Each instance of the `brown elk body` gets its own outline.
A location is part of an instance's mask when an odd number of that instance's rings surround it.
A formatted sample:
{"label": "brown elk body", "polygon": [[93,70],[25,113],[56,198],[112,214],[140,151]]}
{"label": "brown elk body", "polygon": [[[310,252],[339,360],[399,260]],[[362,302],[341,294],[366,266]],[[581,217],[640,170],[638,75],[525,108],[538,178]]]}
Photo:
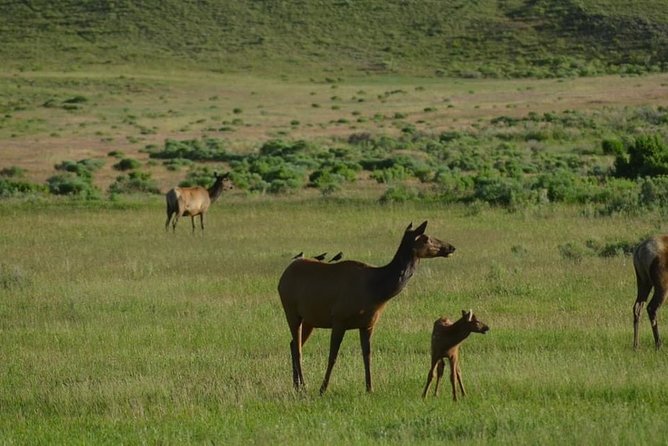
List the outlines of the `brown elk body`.
{"label": "brown elk body", "polygon": [[209,206],[219,198],[223,191],[231,189],[232,185],[230,180],[228,174],[221,175],[215,174],[215,183],[208,189],[199,186],[193,187],[176,187],[167,192],[166,197],[166,205],[167,219],[165,225],[167,231],[171,221],[174,232],[180,216],[190,216],[192,224],[192,231],[195,232],[195,217],[199,215],[201,230],[204,231],[204,215],[208,210]]}
{"label": "brown elk body", "polygon": [[359,329],[365,371],[366,389],[372,391],[370,364],[371,349],[370,340],[376,323],[386,303],[403,289],[413,274],[420,258],[447,257],[456,250],[453,246],[424,234],[426,221],[413,230],[412,224],[406,229],[396,254],[388,264],[382,267],[375,267],[361,262],[349,260],[335,263],[329,263],[303,258],[292,261],[281,276],[278,286],[278,290],[292,337],[291,350],[294,387],[300,390],[304,385],[301,362],[303,345],[315,328],[331,328],[330,350],[327,368],[320,390],[321,394],[325,392],[346,330]]}
{"label": "brown elk body", "polygon": [[654,292],[647,308],[656,348],[660,349],[662,342],[659,334],[657,314],[659,309],[666,299],[668,292],[668,235],[654,237],[644,241],[634,251],[633,260],[637,283],[637,298],[633,306],[634,322],[634,340],[633,345],[637,350],[639,341],[639,323],[643,309],[652,288]]}
{"label": "brown elk body", "polygon": [[462,311],[462,318],[454,323],[445,317],[438,319],[434,323],[431,340],[431,363],[422,397],[425,399],[435,373],[437,375],[434,392],[435,397],[438,393],[439,383],[444,373],[444,359],[448,358],[450,365],[450,378],[452,389],[453,400],[457,402],[457,393],[456,388],[458,384],[462,394],[467,395],[463,384],[459,362],[459,345],[472,333],[486,333],[490,328],[474,316],[472,311]]}

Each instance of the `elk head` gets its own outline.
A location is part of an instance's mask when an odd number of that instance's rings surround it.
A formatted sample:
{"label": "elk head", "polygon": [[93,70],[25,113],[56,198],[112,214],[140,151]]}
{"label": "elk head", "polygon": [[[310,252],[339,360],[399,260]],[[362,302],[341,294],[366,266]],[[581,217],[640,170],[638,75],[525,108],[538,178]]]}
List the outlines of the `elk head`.
{"label": "elk head", "polygon": [[464,319],[467,327],[470,332],[485,334],[490,329],[487,325],[481,321],[478,320],[473,313],[472,310],[467,311],[462,309],[462,319]]}
{"label": "elk head", "polygon": [[449,257],[455,251],[455,247],[448,243],[424,234],[428,222],[425,221],[414,230],[412,230],[412,223],[406,228],[406,236],[410,236],[413,237],[412,248],[417,258]]}

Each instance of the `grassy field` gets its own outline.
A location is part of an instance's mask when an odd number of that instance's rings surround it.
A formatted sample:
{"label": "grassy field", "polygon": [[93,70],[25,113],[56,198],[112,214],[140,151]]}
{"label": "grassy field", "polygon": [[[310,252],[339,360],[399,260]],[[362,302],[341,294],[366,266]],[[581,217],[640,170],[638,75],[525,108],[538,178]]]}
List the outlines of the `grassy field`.
{"label": "grassy field", "polygon": [[[628,240],[668,229],[660,216],[592,218],[576,208],[546,206],[512,213],[493,209],[417,204],[382,206],[370,201],[251,198],[232,195],[213,205],[206,234],[191,236],[187,220],[173,234],[163,232],[164,211],[161,198],[87,204],[64,200],[0,202],[0,240],[3,247],[0,274],[0,444],[226,443],[385,444],[464,442],[479,444],[664,444],[668,431],[665,415],[667,355],[653,350],[649,324],[644,316],[640,351],[632,352],[632,315],[635,287],[630,258],[563,255],[563,245]],[[328,350],[329,332],[319,329],[305,346],[304,366],[307,391],[298,395],[292,390],[287,328],[276,290],[278,278],[293,254],[343,251],[345,256],[379,265],[389,261],[407,224],[430,220],[427,233],[450,242],[459,249],[452,258],[423,261],[407,289],[389,304],[373,337],[375,393],[365,394],[362,363],[356,331],[347,334],[326,396],[318,396]],[[432,323],[440,314],[455,317],[469,307],[492,328],[488,335],[472,335],[462,347],[463,375],[470,395],[457,404],[450,401],[447,381],[439,398],[420,399],[429,363],[429,340]]]}
{"label": "grassy field", "polygon": [[[621,178],[615,166],[632,147],[659,147],[668,137],[668,11],[661,0],[477,1],[342,1],[182,2],[181,1],[0,1],[0,251],[0,444],[495,444],[666,444],[667,352],[655,351],[647,317],[643,315],[640,350],[632,351],[632,310],[636,286],[630,257],[622,252],[649,234],[667,231],[668,182],[637,168],[639,177]],[[457,246],[454,257],[423,261],[406,289],[387,306],[372,338],[374,394],[367,394],[357,332],[346,335],[326,396],[318,396],[329,348],[329,331],[317,330],[304,348],[305,393],[292,389],[288,328],[276,289],[282,271],[294,255],[344,252],[344,257],[382,266],[392,258],[406,225],[429,220],[427,233]],[[472,335],[462,347],[462,369],[469,396],[454,404],[446,379],[439,398],[420,399],[428,368],[431,327],[437,316],[455,317],[468,308],[492,328],[488,335]],[[206,233],[191,235],[188,219],[182,219],[175,234],[165,231],[164,192],[191,174],[214,169],[230,171],[249,184],[226,194],[209,209]],[[299,154],[307,167],[282,166],[301,180],[293,189],[269,189],[284,179],[253,189],[241,166],[273,140],[273,156],[257,162],[268,166],[302,143],[314,147]],[[228,158],[157,158],[168,141],[204,140],[216,139]],[[135,195],[112,191],[122,172],[113,165],[121,159],[137,164],[126,178],[139,173],[154,194]],[[334,157],[353,177],[320,189],[309,176]],[[91,193],[64,197],[47,182],[61,174],[70,184],[83,180]],[[393,189],[397,202],[379,203]]]}

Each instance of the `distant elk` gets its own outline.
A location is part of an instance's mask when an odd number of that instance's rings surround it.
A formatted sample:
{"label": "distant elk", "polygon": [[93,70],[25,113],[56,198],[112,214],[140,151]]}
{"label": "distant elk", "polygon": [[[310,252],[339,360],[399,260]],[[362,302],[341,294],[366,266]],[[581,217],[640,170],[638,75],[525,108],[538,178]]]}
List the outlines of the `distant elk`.
{"label": "distant elk", "polygon": [[190,216],[192,224],[192,232],[195,233],[195,217],[199,215],[201,230],[204,231],[204,215],[208,210],[209,206],[219,198],[223,191],[232,189],[233,185],[229,177],[229,173],[222,174],[214,173],[215,181],[213,185],[207,189],[201,186],[189,187],[176,187],[170,190],[166,194],[166,206],[167,218],[164,229],[168,230],[171,221],[174,232],[180,216]]}
{"label": "distant elk", "polygon": [[633,261],[637,283],[637,298],[633,307],[634,321],[634,349],[638,349],[639,341],[639,324],[643,308],[651,290],[655,290],[647,309],[655,343],[655,348],[659,349],[662,344],[659,333],[658,324],[658,310],[666,299],[668,291],[668,235],[653,237],[644,241],[634,250]]}
{"label": "distant elk", "polygon": [[427,225],[426,221],[414,229],[410,224],[406,229],[398,249],[393,259],[384,267],[374,267],[358,261],[348,260],[332,263],[303,258],[293,260],[282,274],[277,287],[292,336],[291,349],[294,387],[299,390],[304,387],[304,381],[301,362],[303,345],[308,339],[314,328],[331,328],[329,359],[324,379],[320,389],[321,395],[325,392],[346,330],[359,329],[365,372],[366,388],[368,392],[372,391],[370,364],[371,350],[370,340],[375,326],[384,307],[391,298],[399,294],[412,276],[421,258],[448,257],[456,250],[452,245],[424,234]]}
{"label": "distant elk", "polygon": [[448,357],[450,368],[450,378],[452,389],[453,400],[457,402],[457,393],[456,388],[458,384],[462,395],[467,395],[463,384],[459,362],[459,345],[472,333],[480,333],[485,334],[490,328],[475,317],[471,309],[469,311],[462,311],[462,317],[454,323],[447,318],[443,317],[438,319],[434,322],[431,340],[431,366],[427,376],[427,381],[422,395],[425,399],[435,373],[437,374],[434,395],[438,394],[439,383],[444,373],[444,359]]}

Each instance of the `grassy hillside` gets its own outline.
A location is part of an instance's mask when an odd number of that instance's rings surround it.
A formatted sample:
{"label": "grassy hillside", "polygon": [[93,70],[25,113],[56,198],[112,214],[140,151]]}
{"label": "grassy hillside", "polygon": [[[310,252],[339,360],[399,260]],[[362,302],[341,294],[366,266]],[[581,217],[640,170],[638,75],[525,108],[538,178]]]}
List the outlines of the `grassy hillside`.
{"label": "grassy hillside", "polygon": [[0,57],[6,68],[41,69],[54,66],[76,68],[93,64],[123,64],[165,67],[196,67],[225,72],[250,72],[266,75],[305,73],[309,75],[337,76],[370,73],[504,77],[585,75],[616,72],[639,72],[665,70],[668,62],[668,11],[660,0],[645,0],[631,3],[618,0],[573,0],[558,2],[539,0],[422,0],[418,2],[374,0],[229,1],[185,2],[177,0],[149,0],[140,4],[128,0],[50,1],[42,0],[20,1],[2,0],[0,4]]}

